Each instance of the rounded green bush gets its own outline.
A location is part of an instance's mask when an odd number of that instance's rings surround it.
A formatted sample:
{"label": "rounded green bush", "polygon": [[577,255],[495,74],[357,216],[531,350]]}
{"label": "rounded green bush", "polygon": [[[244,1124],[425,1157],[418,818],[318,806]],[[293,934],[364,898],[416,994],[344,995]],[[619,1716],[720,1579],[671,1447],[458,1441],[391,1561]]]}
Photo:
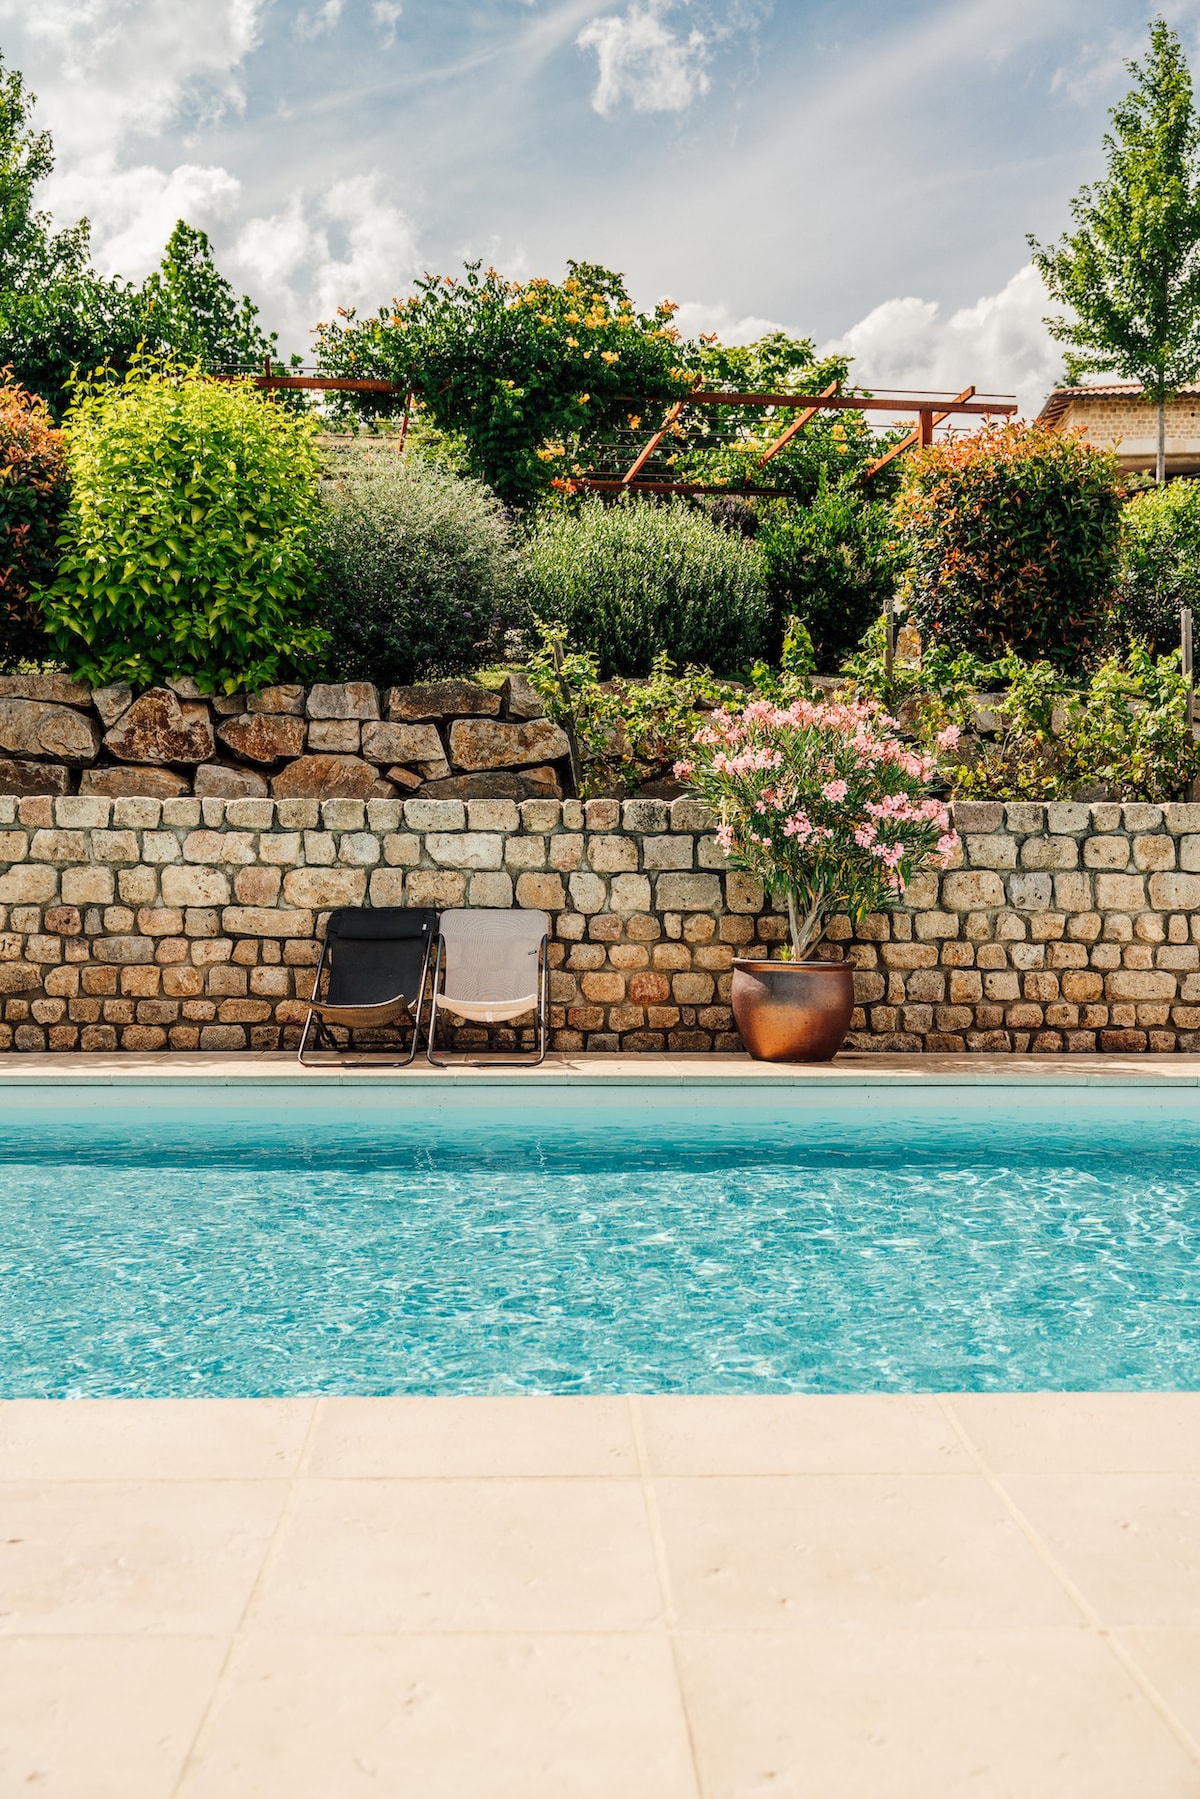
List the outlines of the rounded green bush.
{"label": "rounded green bush", "polygon": [[930,446],[910,457],[896,511],[909,564],[905,582],[913,621],[927,644],[993,659],[1010,652],[1075,672],[1098,661],[1110,629],[1115,588],[1121,495],[1115,458],[1068,433],[1056,433],[1041,425],[1015,422]]}
{"label": "rounded green bush", "polygon": [[700,664],[725,675],[743,671],[766,650],[770,628],[766,562],[758,544],[715,523],[706,514],[684,503],[630,499],[611,506],[591,497],[578,505],[549,507],[536,522],[530,537],[530,604],[540,620],[565,626],[575,647],[596,653],[602,676],[648,676],[655,657],[665,652],[676,664]]}
{"label": "rounded green bush", "polygon": [[1187,606],[1200,621],[1200,480],[1177,480],[1138,495],[1124,508],[1121,524],[1121,561],[1115,620],[1122,637],[1144,641],[1160,653],[1168,653],[1180,643],[1180,612]]}
{"label": "rounded green bush", "polygon": [[316,421],[286,410],[247,383],[222,383],[200,373],[140,361],[121,382],[99,380],[82,387],[63,424],[71,489],[63,526],[58,577],[45,599],[46,622],[55,647],[75,672],[96,685],[123,680],[140,687],[191,675],[205,691],[255,690],[308,667],[324,641],[311,619],[313,577],[312,538],[317,505]]}
{"label": "rounded green bush", "polygon": [[395,684],[468,673],[477,667],[500,636],[510,607],[516,561],[506,516],[496,497],[480,482],[458,476],[411,452],[401,459],[392,449],[361,447],[342,457],[323,486],[318,545],[322,574],[322,619],[330,634],[327,669],[333,679]]}

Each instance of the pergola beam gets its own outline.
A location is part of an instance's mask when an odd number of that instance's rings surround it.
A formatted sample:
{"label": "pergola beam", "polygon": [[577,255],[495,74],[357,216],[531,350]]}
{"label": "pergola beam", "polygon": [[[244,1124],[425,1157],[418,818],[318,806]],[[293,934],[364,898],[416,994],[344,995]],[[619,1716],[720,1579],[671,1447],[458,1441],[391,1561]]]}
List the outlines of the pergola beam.
{"label": "pergola beam", "polygon": [[970,401],[976,390],[972,385],[958,395],[952,407],[936,413],[926,409],[921,412],[919,426],[863,471],[862,480],[869,480],[916,441],[924,448],[933,442],[933,428],[947,419],[953,410],[958,410],[962,403]]}
{"label": "pergola beam", "polygon": [[[762,467],[774,457],[786,444],[806,427],[822,408],[818,405],[812,405],[798,416],[793,422],[759,459],[757,466]],[[834,379],[818,398],[825,400],[836,394],[840,385],[839,381]]]}

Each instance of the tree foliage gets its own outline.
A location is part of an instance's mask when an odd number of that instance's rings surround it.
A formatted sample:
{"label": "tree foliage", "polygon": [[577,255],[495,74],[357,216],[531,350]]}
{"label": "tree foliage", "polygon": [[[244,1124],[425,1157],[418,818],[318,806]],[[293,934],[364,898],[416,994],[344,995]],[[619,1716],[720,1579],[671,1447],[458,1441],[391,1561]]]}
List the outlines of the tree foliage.
{"label": "tree foliage", "polygon": [[[590,263],[570,262],[563,283],[537,278],[521,284],[471,262],[464,278],[431,275],[417,282],[415,294],[360,321],[351,310],[319,327],[319,366],[329,375],[382,377],[410,389],[435,426],[461,440],[469,470],[509,504],[525,505],[578,468],[587,445],[631,413],[625,397],[679,398],[691,386],[686,350],[671,320],[675,307],[664,301],[649,314],[637,312],[620,275]],[[370,416],[395,404],[357,396],[345,405]]]}
{"label": "tree foliage", "polygon": [[55,539],[65,500],[63,443],[43,402],[16,385],[6,372],[0,375],[0,666],[44,658],[46,649],[45,626],[39,594],[53,577],[56,559]]}
{"label": "tree foliage", "polygon": [[312,623],[318,466],[314,422],[290,413],[247,384],[221,384],[199,373],[136,362],[123,381],[101,380],[82,386],[64,428],[71,484],[58,577],[46,600],[47,622],[58,652],[75,671],[96,685],[125,679],[141,687],[169,678],[192,675],[206,691],[256,690],[309,666],[322,650],[326,635]]}
{"label": "tree foliage", "polygon": [[1187,606],[1200,621],[1200,481],[1176,480],[1159,488],[1136,495],[1123,510],[1121,524],[1121,556],[1115,622],[1126,638],[1142,640],[1163,653],[1174,649],[1180,641],[1180,613]]}
{"label": "tree foliage", "polygon": [[908,457],[897,513],[907,565],[903,583],[914,623],[929,646],[993,657],[1009,651],[1074,671],[1096,659],[1105,638],[1116,575],[1121,494],[1114,455],[1042,426],[1013,422],[933,445]]}
{"label": "tree foliage", "polygon": [[1152,24],[1148,57],[1126,64],[1136,84],[1111,114],[1113,130],[1103,138],[1107,169],[1104,180],[1083,188],[1071,203],[1074,229],[1048,248],[1029,237],[1033,258],[1053,298],[1071,312],[1046,321],[1055,337],[1068,346],[1067,378],[1075,382],[1082,374],[1111,372],[1137,380],[1160,410],[1159,481],[1163,480],[1162,408],[1166,400],[1200,373],[1200,129],[1187,62],[1177,35],[1161,19]]}

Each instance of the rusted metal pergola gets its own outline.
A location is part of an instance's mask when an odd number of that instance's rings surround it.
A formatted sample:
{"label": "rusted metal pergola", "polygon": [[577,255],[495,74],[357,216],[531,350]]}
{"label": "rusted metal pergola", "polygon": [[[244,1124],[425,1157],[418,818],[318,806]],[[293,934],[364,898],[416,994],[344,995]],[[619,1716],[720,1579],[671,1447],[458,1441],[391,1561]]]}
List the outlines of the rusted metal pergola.
{"label": "rusted metal pergola", "polygon": [[[1018,404],[1011,395],[979,394],[973,385],[954,395],[926,389],[855,392],[834,381],[817,395],[795,391],[755,392],[700,388],[667,404],[658,427],[645,439],[637,436],[638,413],[631,414],[631,425],[611,431],[595,452],[604,462],[556,484],[569,488],[619,493],[793,497],[787,489],[734,480],[721,483],[677,479],[673,470],[677,456],[663,445],[686,439],[683,417],[691,408],[761,410],[766,423],[783,427],[756,459],[755,468],[765,467],[821,413],[858,412],[916,421],[912,429],[867,466],[861,478],[868,481],[906,451],[933,443],[935,428],[958,416],[987,421],[1014,416]],[[258,388],[362,394],[403,400],[398,448],[403,451],[414,394],[410,387],[380,378],[275,373],[270,360],[265,358],[262,371],[249,376],[230,373],[218,379],[250,379]],[[686,447],[692,451],[735,447],[743,441],[741,427],[723,433],[704,424],[703,435]],[[644,397],[618,396],[618,403],[635,409],[649,404]]]}

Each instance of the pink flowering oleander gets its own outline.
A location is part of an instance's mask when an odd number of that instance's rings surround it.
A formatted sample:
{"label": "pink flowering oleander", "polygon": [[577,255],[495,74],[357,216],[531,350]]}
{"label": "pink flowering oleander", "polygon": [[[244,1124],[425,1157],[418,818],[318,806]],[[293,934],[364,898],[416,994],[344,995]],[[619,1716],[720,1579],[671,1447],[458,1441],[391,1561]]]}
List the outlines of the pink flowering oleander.
{"label": "pink flowering oleander", "polygon": [[[740,711],[718,708],[695,732],[695,752],[675,767],[717,814],[716,842],[732,864],[755,874],[788,905],[794,955],[801,957],[817,944],[829,919],[840,912],[855,925],[869,913],[896,905],[916,872],[946,867],[960,846],[945,804],[927,791],[938,772],[937,757],[920,753],[897,737],[897,723],[874,702],[804,698],[782,707],[766,699],[754,699]],[[937,741],[941,751],[955,748],[957,735],[945,731]]]}

